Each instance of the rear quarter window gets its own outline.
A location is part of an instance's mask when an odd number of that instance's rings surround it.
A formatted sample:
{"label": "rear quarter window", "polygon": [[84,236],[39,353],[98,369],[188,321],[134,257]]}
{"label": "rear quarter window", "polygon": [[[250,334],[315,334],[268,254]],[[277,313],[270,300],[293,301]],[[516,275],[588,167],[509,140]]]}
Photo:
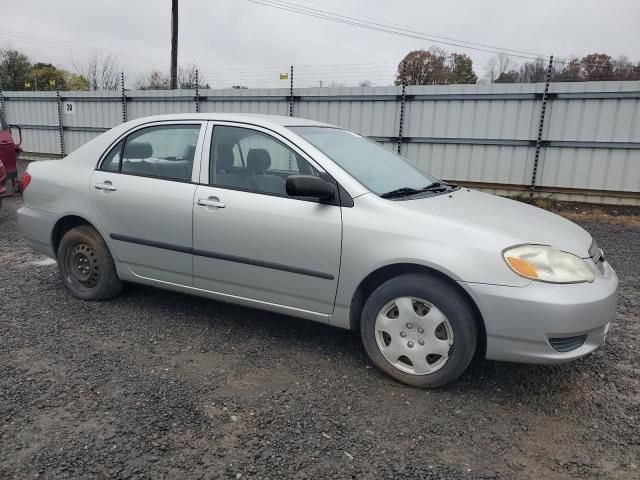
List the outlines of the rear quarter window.
{"label": "rear quarter window", "polygon": [[101,165],[101,170],[105,171],[118,172],[120,169],[121,157],[124,140],[121,140],[108,154],[104,159]]}

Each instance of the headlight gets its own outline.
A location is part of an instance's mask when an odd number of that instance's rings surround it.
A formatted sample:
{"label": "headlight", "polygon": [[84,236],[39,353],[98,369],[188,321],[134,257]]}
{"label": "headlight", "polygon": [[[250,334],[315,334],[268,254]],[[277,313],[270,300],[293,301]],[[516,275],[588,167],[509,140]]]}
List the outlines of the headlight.
{"label": "headlight", "polygon": [[517,274],[523,277],[539,281],[557,283],[567,283],[594,282],[594,273],[582,258],[577,256],[548,246],[538,245],[523,245],[504,250],[503,256],[508,266]]}

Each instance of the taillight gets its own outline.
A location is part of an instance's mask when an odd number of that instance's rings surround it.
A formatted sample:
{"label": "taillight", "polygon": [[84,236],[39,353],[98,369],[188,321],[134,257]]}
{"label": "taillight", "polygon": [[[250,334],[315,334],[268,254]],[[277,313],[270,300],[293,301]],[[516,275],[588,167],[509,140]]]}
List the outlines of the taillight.
{"label": "taillight", "polygon": [[21,183],[21,191],[24,192],[30,183],[32,178],[30,174],[28,172],[24,172]]}

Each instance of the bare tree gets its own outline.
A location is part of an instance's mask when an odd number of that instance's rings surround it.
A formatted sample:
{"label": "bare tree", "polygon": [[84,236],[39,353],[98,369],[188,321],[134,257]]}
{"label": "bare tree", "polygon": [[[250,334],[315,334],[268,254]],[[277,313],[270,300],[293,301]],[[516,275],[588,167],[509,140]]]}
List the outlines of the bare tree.
{"label": "bare tree", "polygon": [[409,85],[447,84],[449,76],[450,69],[447,63],[447,53],[443,50],[433,46],[428,50],[416,50],[408,53],[401,61],[398,66],[395,84],[400,86],[404,82]]}
{"label": "bare tree", "polygon": [[613,79],[618,80],[635,80],[637,79],[634,73],[634,65],[629,60],[626,56],[622,55],[616,59],[612,60],[613,74]]}
{"label": "bare tree", "polygon": [[546,73],[548,65],[544,58],[539,58],[534,61],[530,62],[526,62],[520,67],[519,72],[519,80],[521,83],[525,83],[544,82],[546,79]]}
{"label": "bare tree", "polygon": [[611,80],[613,76],[613,68],[611,56],[603,53],[592,53],[581,58],[582,69],[585,80],[590,81]]}
{"label": "bare tree", "polygon": [[179,88],[184,89],[191,89],[195,88],[197,79],[198,88],[203,89],[210,88],[209,84],[207,83],[205,79],[199,71],[197,66],[195,63],[191,63],[184,66],[179,67],[178,72],[178,82]]}
{"label": "bare tree", "polygon": [[135,84],[135,88],[141,90],[164,90],[170,88],[170,79],[168,75],[158,70],[152,70],[138,79]]}
{"label": "bare tree", "polygon": [[369,80],[362,80],[364,81],[360,81],[358,84],[359,87],[370,87],[372,86],[372,82]]}
{"label": "bare tree", "polygon": [[102,53],[96,52],[89,58],[87,62],[83,64],[73,63],[77,73],[88,80],[90,90],[117,90],[120,85],[120,79],[119,68],[116,56],[110,53]]}
{"label": "bare tree", "polygon": [[488,62],[486,68],[486,76],[489,83],[495,83],[502,75],[503,79],[508,73],[510,77],[512,72],[517,68],[517,64],[508,55],[501,53],[496,56],[491,58]]}
{"label": "bare tree", "polygon": [[429,50],[415,50],[408,53],[398,65],[395,85],[401,85],[405,83],[409,85],[438,85],[459,83],[463,84],[476,83],[477,77],[473,70],[473,60],[465,54],[450,53],[440,48],[432,46]]}
{"label": "bare tree", "polygon": [[[171,76],[161,70],[153,69],[141,76],[135,83],[135,88],[142,90],[160,90],[171,89]],[[211,87],[207,83],[198,70],[197,65],[192,63],[178,69],[178,87],[181,89],[195,89],[197,80],[198,88],[203,89],[207,89]]]}

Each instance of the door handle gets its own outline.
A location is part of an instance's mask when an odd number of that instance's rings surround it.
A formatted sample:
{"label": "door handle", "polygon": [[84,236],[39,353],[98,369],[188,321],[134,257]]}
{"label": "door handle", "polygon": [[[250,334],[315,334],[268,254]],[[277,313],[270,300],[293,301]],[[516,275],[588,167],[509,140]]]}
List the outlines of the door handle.
{"label": "door handle", "polygon": [[111,191],[115,191],[118,189],[109,181],[105,181],[104,183],[96,184],[95,183],[94,187],[99,190]]}
{"label": "door handle", "polygon": [[225,208],[226,204],[220,201],[219,198],[215,197],[210,197],[208,198],[204,198],[198,199],[197,204],[201,206],[219,208]]}

